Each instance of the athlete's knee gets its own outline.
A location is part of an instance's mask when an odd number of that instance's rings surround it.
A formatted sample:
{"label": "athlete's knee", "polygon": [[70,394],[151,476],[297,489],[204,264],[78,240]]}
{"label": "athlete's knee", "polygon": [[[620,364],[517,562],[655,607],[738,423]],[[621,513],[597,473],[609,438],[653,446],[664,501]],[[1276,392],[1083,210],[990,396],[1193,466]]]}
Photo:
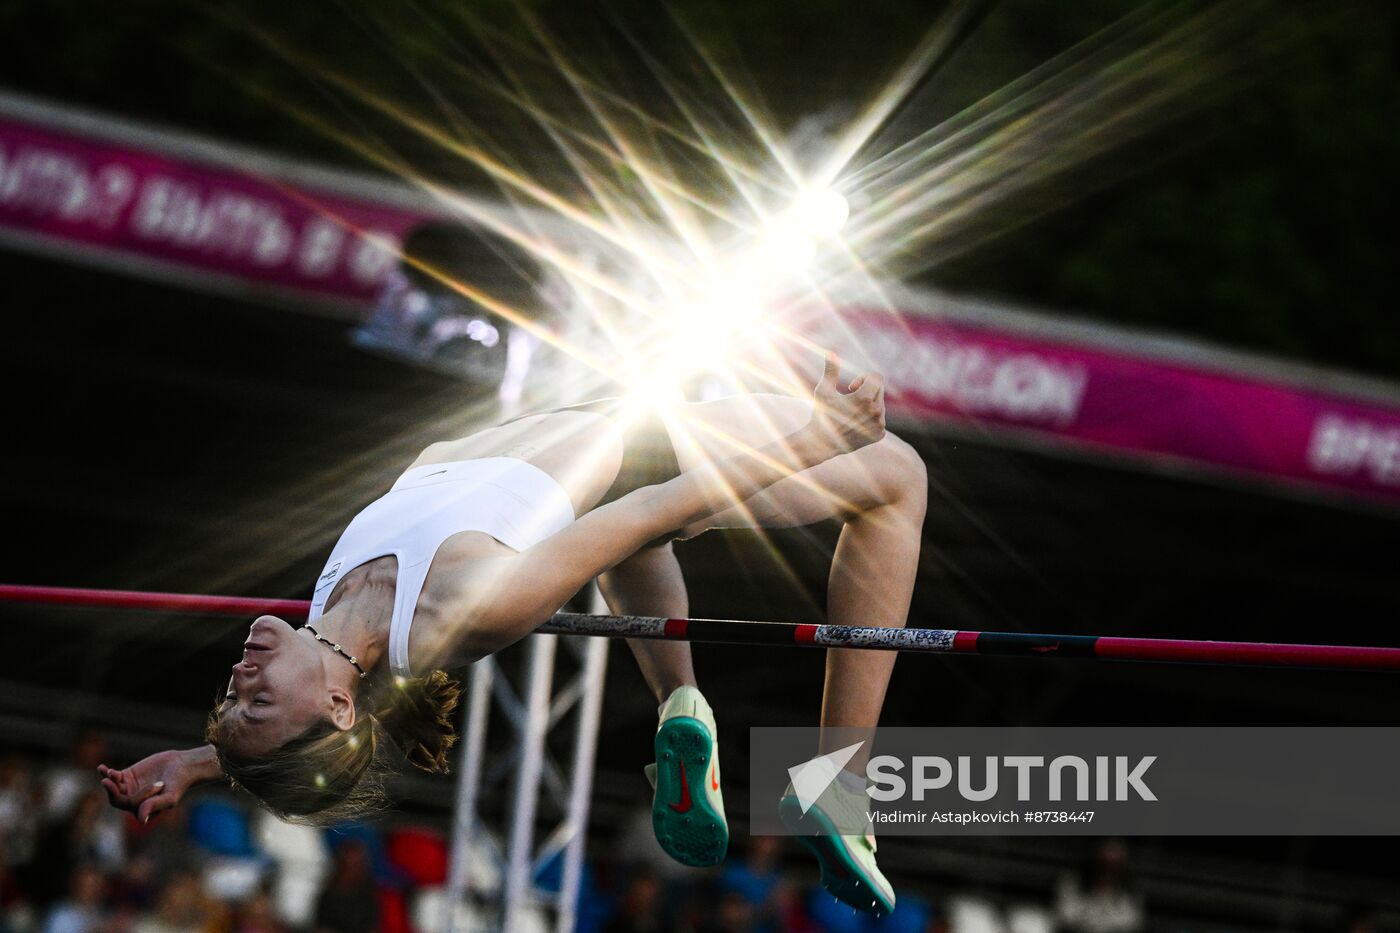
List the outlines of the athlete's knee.
{"label": "athlete's knee", "polygon": [[894,434],[888,432],[874,447],[879,450],[880,464],[876,478],[879,485],[880,498],[883,504],[902,503],[921,510],[926,506],[928,485],[927,469],[922,458],[910,444]]}

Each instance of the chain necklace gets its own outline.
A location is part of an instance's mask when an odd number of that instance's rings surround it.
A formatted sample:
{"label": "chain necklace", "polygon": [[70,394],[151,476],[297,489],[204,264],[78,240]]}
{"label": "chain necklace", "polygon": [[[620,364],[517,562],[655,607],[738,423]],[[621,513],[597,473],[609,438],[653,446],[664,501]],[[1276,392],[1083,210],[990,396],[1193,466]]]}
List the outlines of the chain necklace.
{"label": "chain necklace", "polygon": [[310,624],[306,624],[304,627],[311,632],[314,638],[319,642],[324,644],[351,663],[359,671],[359,675],[362,679],[367,676],[367,672],[363,668],[355,657],[346,652],[339,644],[332,642],[324,637]]}

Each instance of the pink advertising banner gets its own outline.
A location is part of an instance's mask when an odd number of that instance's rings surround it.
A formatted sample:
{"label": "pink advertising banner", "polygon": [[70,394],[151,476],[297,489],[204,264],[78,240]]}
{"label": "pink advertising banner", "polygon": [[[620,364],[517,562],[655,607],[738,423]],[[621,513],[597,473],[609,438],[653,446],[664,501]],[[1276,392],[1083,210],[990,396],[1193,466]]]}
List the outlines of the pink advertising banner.
{"label": "pink advertising banner", "polygon": [[[909,422],[977,427],[991,439],[1012,437],[1099,454],[1205,468],[1317,490],[1333,490],[1400,504],[1400,390],[1347,392],[1318,388],[1321,381],[1276,375],[1288,367],[1211,352],[1165,352],[1125,331],[1090,340],[1076,326],[1023,325],[1011,311],[990,309],[969,316],[913,301],[906,313],[895,315],[854,303],[807,331],[818,343],[847,350],[859,345],[870,364],[888,374],[891,413]],[[269,288],[356,310],[370,307],[395,265],[395,249],[407,231],[434,212],[405,189],[367,177],[333,173],[253,153],[0,93],[0,240],[58,250],[92,261],[112,260],[138,272],[148,268],[252,288]]]}
{"label": "pink advertising banner", "polygon": [[1400,404],[1378,398],[1345,395],[1199,363],[1184,363],[1124,348],[1121,338],[1111,348],[1026,334],[988,322],[847,307],[840,312],[840,327],[819,327],[811,336],[828,345],[855,342],[871,365],[887,375],[890,414],[918,421],[964,422],[1096,452],[1201,466],[1318,489],[1334,489],[1400,504]]}
{"label": "pink advertising banner", "polygon": [[0,229],[66,248],[229,277],[249,285],[296,291],[312,298],[357,304],[371,301],[395,263],[395,250],[405,232],[424,216],[423,212],[260,176],[233,164],[219,164],[0,115]]}

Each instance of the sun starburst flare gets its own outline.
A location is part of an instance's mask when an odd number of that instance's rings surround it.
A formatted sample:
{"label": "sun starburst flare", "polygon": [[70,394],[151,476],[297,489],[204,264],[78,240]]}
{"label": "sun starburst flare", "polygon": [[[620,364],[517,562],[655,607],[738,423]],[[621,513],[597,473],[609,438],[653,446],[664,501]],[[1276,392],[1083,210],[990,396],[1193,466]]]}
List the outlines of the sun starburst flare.
{"label": "sun starburst flare", "polygon": [[[945,120],[919,126],[934,72],[947,66],[977,24],[981,3],[953,2],[917,41],[879,89],[850,110],[855,116],[817,142],[794,142],[680,12],[670,14],[679,38],[663,52],[615,23],[630,69],[576,47],[529,12],[507,27],[455,8],[444,20],[422,11],[423,33],[383,25],[383,43],[423,93],[408,100],[325,63],[235,12],[225,19],[336,100],[333,109],[309,105],[228,72],[249,91],[431,197],[444,216],[487,230],[524,251],[562,287],[568,314],[588,320],[565,335],[457,271],[405,256],[456,293],[537,336],[577,363],[589,379],[570,381],[570,393],[629,394],[637,405],[663,405],[676,432],[696,430],[676,403],[703,378],[732,391],[760,389],[805,396],[824,349],[857,361],[864,355],[854,334],[839,348],[818,348],[805,333],[814,315],[830,321],[843,300],[893,309],[881,285],[932,266],[1092,189],[1103,177],[1085,177],[1105,153],[1155,132],[1245,86],[1250,73],[1292,41],[1288,30],[1271,27],[1263,0],[1226,0],[1188,8],[1147,4]],[[544,147],[544,159],[465,117],[466,102],[480,96],[503,108]],[[1073,177],[1072,194],[1044,195],[1049,182]],[[368,133],[352,112],[367,113],[381,130]],[[638,73],[647,77],[647,94],[636,92]],[[542,406],[578,400],[537,398]]]}

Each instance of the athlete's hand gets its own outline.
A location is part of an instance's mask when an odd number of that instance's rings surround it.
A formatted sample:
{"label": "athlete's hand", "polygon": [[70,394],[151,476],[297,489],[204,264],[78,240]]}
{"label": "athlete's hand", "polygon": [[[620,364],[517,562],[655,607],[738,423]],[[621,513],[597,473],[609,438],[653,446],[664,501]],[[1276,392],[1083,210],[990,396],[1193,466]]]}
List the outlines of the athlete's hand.
{"label": "athlete's hand", "polygon": [[855,450],[880,440],[885,433],[884,379],[877,373],[866,373],[855,378],[844,393],[839,386],[839,367],[834,358],[828,354],[825,361],[823,374],[814,391],[814,404],[811,424],[836,447],[837,454]]}
{"label": "athlete's hand", "polygon": [[154,754],[121,771],[99,764],[98,773],[111,805],[133,813],[142,824],[148,822],[153,815],[176,806],[188,788],[204,779],[204,769],[194,754],[202,750],[177,751],[169,750]]}

